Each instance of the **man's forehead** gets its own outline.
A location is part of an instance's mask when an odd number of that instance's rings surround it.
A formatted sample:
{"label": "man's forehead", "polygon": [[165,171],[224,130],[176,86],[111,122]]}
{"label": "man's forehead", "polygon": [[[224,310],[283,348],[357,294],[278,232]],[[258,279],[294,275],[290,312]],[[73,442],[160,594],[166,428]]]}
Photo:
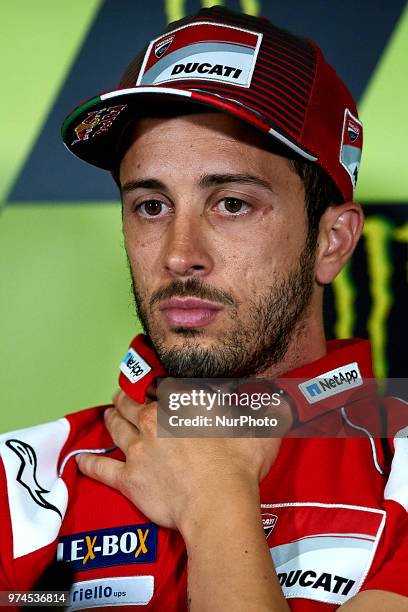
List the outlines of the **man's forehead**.
{"label": "man's forehead", "polygon": [[[212,143],[219,145],[223,142],[231,149],[233,155],[235,149],[244,149],[270,153],[289,159],[294,157],[287,148],[282,146],[240,120],[228,114],[216,111],[202,111],[173,114],[155,115],[135,119],[129,123],[123,134],[119,148],[120,163],[131,148],[137,153],[140,145],[141,151],[146,152],[147,142],[150,148],[155,145],[165,151],[172,141],[178,144],[182,142],[191,148],[197,147],[203,143],[209,146],[206,157],[216,156],[216,147],[212,148]],[[172,160],[172,153],[170,148],[168,152],[170,161]]]}
{"label": "man's forehead", "polygon": [[157,115],[142,117],[134,120],[130,125],[130,136],[133,141],[142,135],[148,133],[154,133],[156,137],[161,137],[164,139],[175,134],[183,134],[187,137],[192,133],[196,138],[200,133],[204,136],[210,134],[214,137],[222,137],[239,142],[251,144],[260,144],[264,142],[266,147],[266,138],[262,133],[257,131],[238,119],[225,113],[205,109],[200,112],[187,112],[162,115]]}

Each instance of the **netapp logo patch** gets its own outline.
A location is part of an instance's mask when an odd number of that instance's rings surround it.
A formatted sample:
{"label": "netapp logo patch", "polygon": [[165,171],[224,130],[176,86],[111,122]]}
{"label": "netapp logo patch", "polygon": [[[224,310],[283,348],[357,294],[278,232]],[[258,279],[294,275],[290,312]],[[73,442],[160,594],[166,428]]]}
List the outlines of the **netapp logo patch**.
{"label": "netapp logo patch", "polygon": [[354,362],[322,374],[318,377],[309,380],[299,384],[298,386],[308,402],[312,404],[344,391],[351,388],[361,386],[363,382],[359,369],[358,364]]}
{"label": "netapp logo patch", "polygon": [[151,371],[151,368],[141,356],[132,348],[130,348],[124,358],[120,365],[120,370],[132,383],[136,382],[149,372]]}
{"label": "netapp logo patch", "polygon": [[147,563],[156,561],[157,551],[157,539],[158,529],[155,524],[150,523],[141,525],[134,525],[80,533],[60,537],[57,549],[57,560],[71,563],[74,570],[78,571],[118,565],[127,565],[135,563]]}

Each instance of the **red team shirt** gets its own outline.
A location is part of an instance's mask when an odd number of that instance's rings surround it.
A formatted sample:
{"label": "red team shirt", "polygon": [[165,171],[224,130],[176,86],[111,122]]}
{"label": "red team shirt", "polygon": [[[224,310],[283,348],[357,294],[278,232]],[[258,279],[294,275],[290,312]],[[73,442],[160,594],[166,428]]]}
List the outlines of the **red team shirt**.
{"label": "red team shirt", "polygon": [[[401,400],[388,398],[381,409],[373,386],[369,342],[360,340],[329,341],[327,355],[315,362],[286,375],[278,382],[291,396],[295,406],[296,428],[283,441],[279,455],[268,475],[261,484],[261,513],[267,540],[283,592],[292,610],[301,612],[334,610],[363,589],[381,589],[408,596],[408,475],[407,405]],[[43,572],[58,560],[64,561],[73,573],[70,610],[135,605],[157,612],[186,611],[187,558],[183,540],[177,531],[157,527],[120,493],[81,474],[74,459],[76,453],[87,450],[123,459],[121,452],[115,448],[103,422],[103,406],[68,415],[63,419],[0,436],[2,490],[8,492],[0,498],[0,590],[27,590],[33,588]],[[143,370],[152,358],[152,352],[141,350],[140,337],[133,342],[132,358],[140,358]],[[131,362],[127,353],[127,365],[122,367],[121,386],[128,391],[133,382],[125,375]],[[383,431],[386,418],[390,442],[372,435],[372,430]],[[150,383],[158,362],[144,379]],[[227,542],[221,542],[214,555],[220,555]],[[303,386],[291,380],[302,378]]]}

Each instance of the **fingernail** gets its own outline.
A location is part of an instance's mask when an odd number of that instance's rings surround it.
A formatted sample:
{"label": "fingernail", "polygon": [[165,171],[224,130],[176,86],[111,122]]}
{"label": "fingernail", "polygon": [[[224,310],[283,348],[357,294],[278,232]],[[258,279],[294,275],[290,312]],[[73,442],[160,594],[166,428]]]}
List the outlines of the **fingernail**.
{"label": "fingernail", "polygon": [[104,413],[104,417],[105,419],[108,418],[108,417],[113,410],[114,409],[110,407],[110,408],[105,409]]}

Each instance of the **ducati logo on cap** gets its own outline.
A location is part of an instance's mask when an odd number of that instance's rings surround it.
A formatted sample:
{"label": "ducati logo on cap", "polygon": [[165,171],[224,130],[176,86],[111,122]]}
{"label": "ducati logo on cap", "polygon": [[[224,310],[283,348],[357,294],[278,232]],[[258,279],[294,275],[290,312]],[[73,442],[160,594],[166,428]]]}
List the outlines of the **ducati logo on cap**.
{"label": "ducati logo on cap", "polygon": [[157,58],[161,58],[169,48],[174,39],[174,35],[169,37],[168,37],[161,41],[160,41],[155,45],[154,50],[155,55]]}
{"label": "ducati logo on cap", "polygon": [[340,151],[340,163],[345,168],[351,179],[354,189],[356,185],[359,170],[362,147],[362,123],[347,109],[345,109],[341,144]]}
{"label": "ducati logo on cap", "polygon": [[351,123],[348,127],[348,135],[351,142],[352,143],[354,143],[357,139],[359,135],[360,131],[359,128],[354,125],[351,125]]}
{"label": "ducati logo on cap", "polygon": [[156,85],[163,83],[172,83],[182,80],[203,80],[235,85],[242,87],[249,87],[251,83],[263,34],[234,26],[211,22],[199,22],[180,27],[152,41],[147,50],[136,84],[137,86]]}

